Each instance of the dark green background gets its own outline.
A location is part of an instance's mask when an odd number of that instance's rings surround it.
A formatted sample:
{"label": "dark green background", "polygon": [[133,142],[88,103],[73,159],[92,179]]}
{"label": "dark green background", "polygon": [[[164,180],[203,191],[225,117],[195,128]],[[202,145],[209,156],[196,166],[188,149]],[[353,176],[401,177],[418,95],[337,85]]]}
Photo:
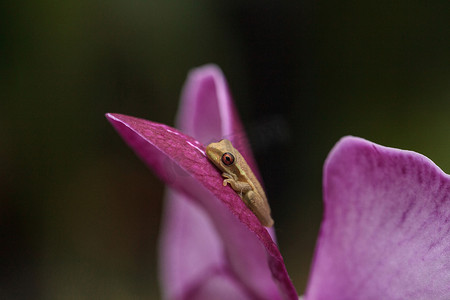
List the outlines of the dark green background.
{"label": "dark green background", "polygon": [[105,112],[119,112],[173,125],[181,88],[188,70],[213,61],[223,69],[248,132],[265,181],[276,224],[280,247],[290,274],[299,292],[304,290],[322,213],[321,186],[322,166],[327,154],[340,137],[350,134],[360,136],[384,145],[418,151],[428,156],[445,171],[450,171],[450,17],[450,1],[286,1],[281,4],[274,1],[79,1],[10,1],[0,6],[0,273],[0,299],[158,299],[159,295],[156,270],[156,249],[164,186],[125,145],[104,118]]}

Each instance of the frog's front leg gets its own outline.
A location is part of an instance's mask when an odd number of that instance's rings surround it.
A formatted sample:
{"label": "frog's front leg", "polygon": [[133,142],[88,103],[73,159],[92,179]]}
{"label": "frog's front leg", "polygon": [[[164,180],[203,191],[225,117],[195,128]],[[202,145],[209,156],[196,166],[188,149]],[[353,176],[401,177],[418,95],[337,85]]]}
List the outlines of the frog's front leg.
{"label": "frog's front leg", "polygon": [[252,187],[246,182],[237,180],[237,176],[235,174],[223,173],[222,176],[226,178],[223,182],[224,187],[228,184],[230,184],[230,185],[234,191],[238,192],[241,197],[241,198],[248,192],[252,190]]}
{"label": "frog's front leg", "polygon": [[232,173],[224,173],[226,172],[222,173],[222,177],[227,178],[223,181],[223,185],[226,186],[228,182],[234,181],[238,181],[238,179],[237,175],[236,175]]}

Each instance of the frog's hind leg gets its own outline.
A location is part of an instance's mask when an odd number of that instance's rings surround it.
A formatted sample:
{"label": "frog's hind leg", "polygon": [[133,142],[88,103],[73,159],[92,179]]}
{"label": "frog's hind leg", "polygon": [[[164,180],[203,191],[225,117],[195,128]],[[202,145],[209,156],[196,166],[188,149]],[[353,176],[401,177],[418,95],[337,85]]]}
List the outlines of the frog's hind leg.
{"label": "frog's hind leg", "polygon": [[252,190],[251,190],[246,193],[245,193],[243,197],[241,197],[244,202],[248,208],[249,207],[254,213],[254,209],[256,206],[255,199],[256,195],[254,191]]}

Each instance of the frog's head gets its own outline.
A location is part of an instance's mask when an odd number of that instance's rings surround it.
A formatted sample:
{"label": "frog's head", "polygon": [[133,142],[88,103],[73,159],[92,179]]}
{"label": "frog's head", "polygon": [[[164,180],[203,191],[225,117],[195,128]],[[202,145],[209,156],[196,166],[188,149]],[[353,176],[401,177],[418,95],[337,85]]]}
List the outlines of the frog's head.
{"label": "frog's head", "polygon": [[206,155],[220,170],[224,171],[228,171],[235,167],[237,157],[235,156],[236,151],[229,140],[224,139],[216,143],[209,144],[206,148]]}

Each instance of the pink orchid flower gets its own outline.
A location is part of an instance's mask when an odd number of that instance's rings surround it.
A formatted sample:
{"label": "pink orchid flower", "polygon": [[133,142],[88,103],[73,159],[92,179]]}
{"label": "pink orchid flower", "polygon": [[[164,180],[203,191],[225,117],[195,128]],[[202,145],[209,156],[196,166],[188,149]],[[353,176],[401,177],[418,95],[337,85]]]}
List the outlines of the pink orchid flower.
{"label": "pink orchid flower", "polygon": [[[205,154],[205,145],[223,138],[229,139],[245,158],[257,177],[259,176],[244,130],[230,96],[224,76],[216,66],[208,65],[192,71],[185,86],[177,119],[177,129],[161,124],[119,114],[107,114],[107,118],[127,143],[169,187],[165,201],[165,212],[160,244],[160,265],[162,292],[165,299],[299,299],[277,246],[273,230],[262,226],[256,217],[229,186],[223,186],[221,174],[209,161]],[[417,153],[380,146],[359,138],[344,137],[333,149],[326,160],[324,170],[324,193],[325,211],[310,277],[304,299],[450,299],[450,178],[428,159]]]}

